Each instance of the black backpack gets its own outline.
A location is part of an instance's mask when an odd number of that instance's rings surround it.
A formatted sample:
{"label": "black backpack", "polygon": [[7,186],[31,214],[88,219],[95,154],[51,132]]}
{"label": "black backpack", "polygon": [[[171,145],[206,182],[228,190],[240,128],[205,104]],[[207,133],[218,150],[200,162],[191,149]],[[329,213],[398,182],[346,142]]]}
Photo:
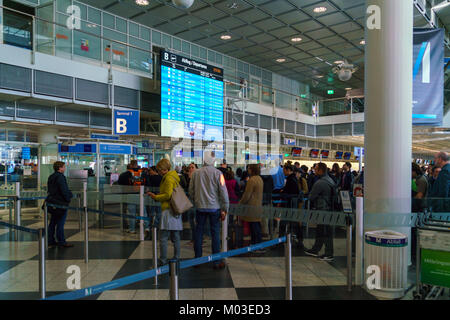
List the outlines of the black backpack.
{"label": "black backpack", "polygon": [[331,186],[330,184],[331,191],[332,189],[331,198],[331,211],[342,211],[342,206],[341,201],[338,190],[338,186],[337,185]]}

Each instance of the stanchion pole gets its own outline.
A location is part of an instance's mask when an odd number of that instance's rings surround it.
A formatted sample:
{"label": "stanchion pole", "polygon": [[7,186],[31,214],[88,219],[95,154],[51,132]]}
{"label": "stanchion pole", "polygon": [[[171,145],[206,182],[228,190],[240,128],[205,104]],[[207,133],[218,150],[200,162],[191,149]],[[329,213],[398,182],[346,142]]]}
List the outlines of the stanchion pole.
{"label": "stanchion pole", "polygon": [[9,223],[12,224],[13,224],[13,217],[12,212],[13,206],[13,202],[12,198],[8,198],[8,202],[9,214]]}
{"label": "stanchion pole", "polygon": [[221,252],[227,252],[228,250],[228,246],[227,248],[228,240],[227,242],[228,236],[228,214],[227,214],[222,222],[222,243]]}
{"label": "stanchion pole", "polygon": [[84,209],[85,225],[85,243],[84,247],[85,251],[85,263],[88,264],[88,251],[89,231],[89,221],[88,217],[87,198],[87,182],[84,182],[83,185],[83,205]]}
{"label": "stanchion pole", "polygon": [[285,251],[285,271],[286,289],[285,293],[286,297],[286,300],[292,300],[292,253],[291,238],[291,234],[287,234],[286,236]]}
{"label": "stanchion pole", "polygon": [[48,209],[47,202],[44,202],[44,221],[45,239],[45,249],[48,250]]}
{"label": "stanchion pole", "polygon": [[179,264],[178,260],[174,259],[169,261],[170,271],[169,269],[170,281],[170,300],[179,300],[179,296],[178,279]]}
{"label": "stanchion pole", "polygon": [[[157,230],[156,226],[153,226],[152,229],[152,240],[153,258],[153,263],[154,269],[157,269],[158,267],[158,262],[157,243]],[[157,274],[154,278],[154,285],[157,286],[158,286],[158,276]],[[156,218],[152,219],[155,220],[155,219]]]}
{"label": "stanchion pole", "polygon": [[121,231],[124,232],[123,210],[124,210],[123,199],[121,199],[120,206],[120,210],[121,216],[120,221]]}
{"label": "stanchion pole", "polygon": [[347,231],[346,243],[347,253],[347,288],[350,293],[352,290],[352,217],[351,215],[347,215],[346,217]]}
{"label": "stanchion pole", "polygon": [[79,222],[79,232],[82,232],[82,212],[81,207],[82,209],[81,204],[81,196],[79,196],[78,199],[78,208],[77,212],[78,210]]}
{"label": "stanchion pole", "polygon": [[359,286],[363,284],[364,275],[363,258],[364,225],[363,214],[363,210],[364,198],[360,197],[356,197],[356,205],[355,228],[356,228],[355,237],[356,237],[355,242],[355,285]]}
{"label": "stanchion pole", "polygon": [[[141,185],[139,191],[139,214],[142,219],[143,215],[144,217],[144,186]],[[141,219],[140,220],[139,226],[140,230],[140,241],[144,241],[145,240],[144,233],[144,221]]]}
{"label": "stanchion pole", "polygon": [[44,233],[44,229],[39,229],[39,235],[38,233],[39,239],[38,238],[39,248],[39,287],[40,295],[41,299],[45,299],[46,295],[46,262],[45,251],[46,253],[45,246]]}
{"label": "stanchion pole", "polygon": [[[20,191],[20,182],[16,182],[16,195],[15,214],[15,223],[17,226],[21,226],[21,210]],[[18,232],[17,230],[14,232],[15,236],[15,241],[18,241]]]}

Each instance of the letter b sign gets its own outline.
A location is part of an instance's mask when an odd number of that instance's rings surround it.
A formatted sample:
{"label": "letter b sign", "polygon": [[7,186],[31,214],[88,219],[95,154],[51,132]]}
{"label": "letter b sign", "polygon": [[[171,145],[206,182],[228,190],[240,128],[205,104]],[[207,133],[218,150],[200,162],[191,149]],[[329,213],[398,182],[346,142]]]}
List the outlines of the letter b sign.
{"label": "letter b sign", "polygon": [[115,110],[114,115],[114,135],[139,135],[139,111],[129,111]]}
{"label": "letter b sign", "polygon": [[116,119],[116,129],[118,134],[125,134],[127,131],[127,126],[126,128],[127,122],[125,119]]}

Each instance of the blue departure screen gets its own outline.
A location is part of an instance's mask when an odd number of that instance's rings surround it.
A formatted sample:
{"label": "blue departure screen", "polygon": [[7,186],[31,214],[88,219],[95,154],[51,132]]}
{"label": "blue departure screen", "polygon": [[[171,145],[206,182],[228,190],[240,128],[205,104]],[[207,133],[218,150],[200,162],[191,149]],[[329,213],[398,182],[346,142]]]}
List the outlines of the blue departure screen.
{"label": "blue departure screen", "polygon": [[190,138],[202,140],[223,141],[223,110],[224,106],[223,101],[224,92],[223,85],[223,70],[215,67],[167,52],[161,53],[161,135],[170,137],[181,138]]}

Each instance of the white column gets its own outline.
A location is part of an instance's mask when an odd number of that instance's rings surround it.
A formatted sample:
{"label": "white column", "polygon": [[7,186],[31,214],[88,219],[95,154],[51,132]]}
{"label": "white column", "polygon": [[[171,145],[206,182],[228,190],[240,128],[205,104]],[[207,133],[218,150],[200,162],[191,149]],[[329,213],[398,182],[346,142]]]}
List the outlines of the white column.
{"label": "white column", "polygon": [[[379,8],[379,29],[369,29],[369,25],[377,25],[377,21],[369,18],[375,13],[369,12],[367,16],[365,62],[365,150],[366,154],[365,163],[364,215],[381,213],[398,214],[411,213],[411,168],[412,146],[412,117],[413,81],[412,77],[413,45],[413,0],[367,0],[367,7],[374,5]],[[388,228],[406,234],[410,239],[410,227],[402,228]]]}
{"label": "white column", "polygon": [[53,173],[53,163],[58,160],[58,146],[57,142],[58,130],[56,129],[49,129],[40,129],[39,133],[38,142],[41,144],[40,149],[40,153],[38,162],[39,178],[38,182],[40,186],[44,185],[46,186],[49,175]]}

